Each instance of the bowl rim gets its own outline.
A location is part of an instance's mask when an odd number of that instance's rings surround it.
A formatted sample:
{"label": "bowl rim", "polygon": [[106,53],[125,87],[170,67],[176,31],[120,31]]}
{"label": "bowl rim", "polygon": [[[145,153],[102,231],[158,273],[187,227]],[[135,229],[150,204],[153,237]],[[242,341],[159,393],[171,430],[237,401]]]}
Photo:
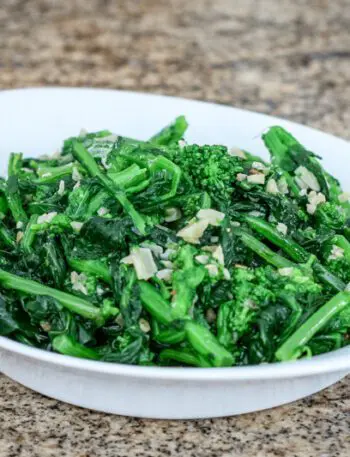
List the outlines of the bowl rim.
{"label": "bowl rim", "polygon": [[[192,381],[219,381],[260,380],[292,378],[308,376],[339,371],[350,372],[350,346],[307,359],[267,364],[234,367],[214,368],[138,366],[82,359],[51,352],[41,349],[31,347],[4,336],[0,336],[0,362],[3,351],[35,361],[53,365],[58,367],[107,375],[149,379]],[[228,105],[165,95],[133,91],[118,90],[107,88],[81,87],[47,86],[45,87],[27,87],[4,90],[0,92],[0,96],[17,92],[28,92],[89,91],[105,93],[109,92],[122,94],[126,96],[154,97],[216,107],[247,113],[268,119],[286,122],[291,126],[302,127],[326,136],[331,139],[344,142],[349,146],[349,142],[343,139],[323,131],[298,123],[259,112],[233,107]]]}
{"label": "bowl rim", "polygon": [[350,346],[307,359],[284,362],[246,366],[215,368],[173,367],[142,366],[113,363],[77,358],[48,351],[28,346],[22,343],[14,341],[1,335],[0,340],[0,361],[2,350],[18,355],[30,360],[69,369],[99,374],[136,378],[166,380],[197,381],[221,381],[260,380],[291,378],[303,377],[340,371],[350,372]]}

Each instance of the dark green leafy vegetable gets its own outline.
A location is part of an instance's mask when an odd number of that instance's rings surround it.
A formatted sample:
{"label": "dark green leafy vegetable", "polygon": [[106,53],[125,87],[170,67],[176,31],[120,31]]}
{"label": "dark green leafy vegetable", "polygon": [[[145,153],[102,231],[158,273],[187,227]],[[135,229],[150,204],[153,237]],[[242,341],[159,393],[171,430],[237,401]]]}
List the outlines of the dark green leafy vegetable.
{"label": "dark green leafy vegetable", "polygon": [[341,348],[350,342],[350,237],[349,232],[350,204],[338,181],[324,170],[317,155],[307,149],[281,127],[272,127],[262,137],[271,155],[271,164],[248,152],[217,145],[188,145],[183,138],[188,125],[182,115],[146,142],[114,135],[108,130],[67,138],[59,155],[25,159],[19,152],[10,155],[7,179],[0,179],[0,334],[32,346],[71,356],[108,362],[144,365],[189,365],[197,367],[220,367],[292,360]]}

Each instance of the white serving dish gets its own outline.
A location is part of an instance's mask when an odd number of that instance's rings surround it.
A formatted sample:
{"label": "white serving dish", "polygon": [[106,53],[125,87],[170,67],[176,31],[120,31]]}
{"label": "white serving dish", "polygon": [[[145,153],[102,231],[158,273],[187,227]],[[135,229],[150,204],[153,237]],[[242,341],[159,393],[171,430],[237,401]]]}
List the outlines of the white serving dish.
{"label": "white serving dish", "polygon": [[[314,393],[334,383],[350,373],[350,347],[302,361],[245,367],[204,369],[196,368],[167,368],[131,366],[84,360],[43,351],[0,337],[0,368],[2,372],[23,385],[48,396],[76,405],[101,411],[131,416],[175,419],[217,417],[251,412],[284,404]],[[259,136],[269,126],[279,124],[289,129],[300,141],[323,157],[326,168],[338,177],[344,186],[350,189],[350,180],[348,170],[350,146],[346,141],[294,123],[260,114],[218,105],[162,96],[94,89],[47,88],[6,91],[0,92],[0,173],[5,175],[8,156],[11,151],[20,151],[32,156],[53,152],[60,146],[63,139],[77,133],[83,127],[89,130],[108,129],[127,136],[147,138],[181,113],[187,116],[190,126],[187,137],[190,142],[218,143],[245,148],[253,152],[267,156]]]}

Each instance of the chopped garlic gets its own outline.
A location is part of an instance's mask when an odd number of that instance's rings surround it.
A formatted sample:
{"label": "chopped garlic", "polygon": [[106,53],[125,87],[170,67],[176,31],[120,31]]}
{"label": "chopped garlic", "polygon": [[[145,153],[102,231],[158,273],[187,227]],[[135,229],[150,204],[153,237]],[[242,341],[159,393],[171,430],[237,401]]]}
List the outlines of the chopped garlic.
{"label": "chopped garlic", "polygon": [[81,137],[81,138],[86,136],[88,133],[88,131],[84,128],[82,128],[79,133],[79,137]]}
{"label": "chopped garlic", "polygon": [[22,167],[22,171],[23,171],[27,173],[33,173],[35,172],[31,169],[26,167]]}
{"label": "chopped garlic", "polygon": [[80,186],[80,181],[77,181],[75,185],[73,186],[73,190],[75,190],[79,188]]}
{"label": "chopped garlic", "polygon": [[56,215],[57,217],[57,212],[51,212],[49,213],[45,213],[41,215],[38,217],[37,222],[38,224],[49,223],[53,220]]}
{"label": "chopped garlic", "polygon": [[265,175],[261,173],[257,174],[254,174],[247,176],[247,180],[249,183],[256,184],[264,184],[265,182]]}
{"label": "chopped garlic", "polygon": [[107,163],[107,158],[106,156],[101,158],[101,162],[103,166],[106,170],[110,169],[112,165]]}
{"label": "chopped garlic", "polygon": [[102,288],[99,284],[96,288],[96,293],[98,296],[102,296],[104,294],[104,290],[103,287]]}
{"label": "chopped garlic", "polygon": [[276,180],[272,178],[270,178],[267,183],[266,188],[266,192],[273,194],[277,194],[279,193],[279,189]]}
{"label": "chopped garlic", "polygon": [[203,246],[201,249],[204,251],[212,253],[217,249],[217,246],[215,245],[209,246],[209,245],[207,246]]}
{"label": "chopped garlic", "polygon": [[163,254],[160,255],[160,258],[164,260],[168,260],[170,257],[171,256],[176,253],[176,250],[172,249],[169,249],[169,248],[165,250]]}
{"label": "chopped garlic", "polygon": [[195,260],[199,263],[204,265],[208,263],[209,261],[209,256],[207,255],[197,255],[195,258]]}
{"label": "chopped garlic", "polygon": [[309,203],[307,205],[307,212],[312,215],[314,214],[316,210],[318,205],[326,202],[326,199],[323,193],[319,192],[311,191],[308,195],[308,199]]}
{"label": "chopped garlic", "polygon": [[72,270],[70,280],[71,278],[72,289],[80,292],[84,294],[84,295],[88,295],[88,291],[86,287],[85,283],[87,279],[86,275],[83,273],[79,274],[75,271],[73,271]]}
{"label": "chopped garlic", "polygon": [[102,217],[103,216],[109,213],[109,209],[104,207],[101,207],[97,212],[98,215]]}
{"label": "chopped garlic", "polygon": [[173,271],[172,269],[167,268],[165,269],[159,270],[156,274],[157,278],[166,281],[170,281]]}
{"label": "chopped garlic", "polygon": [[241,182],[247,179],[247,175],[242,173],[238,173],[236,176],[237,181]]}
{"label": "chopped garlic", "polygon": [[199,220],[206,220],[210,225],[215,226],[219,226],[222,221],[225,217],[225,214],[221,212],[211,209],[202,209],[198,211],[197,216]]}
{"label": "chopped garlic", "polygon": [[248,216],[259,217],[263,217],[264,215],[265,214],[260,211],[254,210],[252,212],[251,210],[248,214],[250,215]]}
{"label": "chopped garlic", "polygon": [[82,178],[77,168],[75,167],[73,167],[72,172],[72,179],[77,182],[79,182]]}
{"label": "chopped garlic", "polygon": [[266,170],[267,168],[263,163],[259,162],[253,162],[251,166],[254,169],[262,171]]}
{"label": "chopped garlic", "polygon": [[213,257],[220,263],[218,264],[224,265],[224,257],[223,250],[221,245],[218,245],[213,253]]}
{"label": "chopped garlic", "polygon": [[336,259],[344,257],[344,249],[341,248],[336,245],[333,245],[331,250],[331,254],[329,255],[328,260],[336,260]]}
{"label": "chopped garlic", "polygon": [[16,237],[16,242],[19,243],[22,239],[24,235],[24,232],[20,231],[18,231]]}
{"label": "chopped garlic", "polygon": [[227,151],[227,152],[229,156],[238,157],[244,159],[246,158],[246,156],[245,152],[240,149],[236,147],[232,147],[232,148]]}
{"label": "chopped garlic", "polygon": [[118,314],[118,315],[115,319],[115,323],[121,327],[123,328],[125,324],[124,318],[123,318],[122,314]]}
{"label": "chopped garlic", "polygon": [[281,193],[285,195],[289,193],[288,184],[286,178],[283,176],[278,180],[277,185],[280,193]]}
{"label": "chopped garlic", "polygon": [[60,180],[59,185],[58,191],[56,192],[60,195],[63,195],[65,190],[65,182],[62,180]]}
{"label": "chopped garlic", "polygon": [[147,333],[151,331],[151,327],[149,323],[146,319],[142,318],[139,321],[139,326],[142,332]]}
{"label": "chopped garlic", "polygon": [[[132,249],[131,255],[127,257],[131,259],[136,272],[137,278],[141,280],[147,280],[151,278],[158,270],[152,255],[152,251],[148,248],[137,247]],[[125,264],[126,257],[121,261]]]}
{"label": "chopped garlic", "polygon": [[128,256],[127,256],[121,259],[120,262],[124,264],[131,265],[133,264],[133,257],[134,256],[130,255]]}
{"label": "chopped garlic", "polygon": [[293,274],[294,268],[292,267],[284,267],[286,268],[282,268],[278,269],[278,273],[282,276],[291,276]]}
{"label": "chopped garlic", "polygon": [[141,247],[150,249],[155,256],[160,258],[163,253],[163,248],[160,246],[152,242],[148,242],[146,241],[140,244]]}
{"label": "chopped garlic", "polygon": [[182,139],[178,141],[178,146],[181,148],[179,149],[183,149],[187,144],[185,140]]}
{"label": "chopped garlic", "polygon": [[202,249],[204,251],[211,252],[213,257],[214,258],[222,265],[224,265],[224,256],[223,252],[222,247],[221,245],[214,245],[212,246],[203,246]]}
{"label": "chopped garlic", "polygon": [[284,235],[286,235],[288,230],[288,227],[283,223],[278,223],[276,227],[277,231],[278,231]]}
{"label": "chopped garlic", "polygon": [[22,229],[24,225],[25,224],[21,221],[18,221],[16,225],[16,229]]}
{"label": "chopped garlic", "polygon": [[212,264],[207,264],[209,265],[205,265],[205,269],[206,268],[208,272],[210,277],[217,277],[219,273],[218,267],[216,265]]}
{"label": "chopped garlic", "polygon": [[206,312],[206,319],[208,323],[214,323],[216,320],[216,315],[215,311],[211,308],[208,308]]}
{"label": "chopped garlic", "polygon": [[223,269],[224,279],[229,280],[231,279],[231,275],[228,269],[226,268]]}
{"label": "chopped garlic", "polygon": [[98,142],[116,142],[118,140],[118,136],[112,134],[107,136],[95,138],[95,141]]}
{"label": "chopped garlic", "polygon": [[256,305],[252,299],[248,298],[244,300],[243,305],[245,307],[251,309],[255,309],[256,307]]}
{"label": "chopped garlic", "polygon": [[307,195],[307,189],[301,189],[299,193],[299,196],[302,197]]}
{"label": "chopped garlic", "polygon": [[177,233],[177,236],[182,238],[187,242],[193,244],[198,244],[200,239],[204,233],[209,224],[208,220],[202,219],[197,222],[194,222],[190,223],[182,229]]}
{"label": "chopped garlic", "polygon": [[301,189],[305,188],[307,189],[309,188],[317,192],[321,191],[320,190],[320,186],[318,181],[315,175],[305,167],[303,166],[299,166],[295,171],[296,178],[295,179],[298,185]]}
{"label": "chopped garlic", "polygon": [[161,260],[162,266],[163,264],[165,268],[172,269],[173,267],[173,262],[172,262],[168,260]]}
{"label": "chopped garlic", "polygon": [[348,202],[350,199],[350,193],[348,192],[344,192],[342,193],[338,196],[338,199],[341,204],[342,203]]}
{"label": "chopped garlic", "polygon": [[43,174],[42,173],[41,178],[44,178],[52,176],[52,173],[50,172],[48,172]]}
{"label": "chopped garlic", "polygon": [[83,223],[81,222],[76,221],[72,221],[70,224],[74,231],[78,233],[79,233],[83,225]]}
{"label": "chopped garlic", "polygon": [[166,216],[165,219],[166,222],[172,222],[177,220],[181,218],[182,216],[181,210],[178,208],[173,207],[171,208],[167,208],[165,211]]}

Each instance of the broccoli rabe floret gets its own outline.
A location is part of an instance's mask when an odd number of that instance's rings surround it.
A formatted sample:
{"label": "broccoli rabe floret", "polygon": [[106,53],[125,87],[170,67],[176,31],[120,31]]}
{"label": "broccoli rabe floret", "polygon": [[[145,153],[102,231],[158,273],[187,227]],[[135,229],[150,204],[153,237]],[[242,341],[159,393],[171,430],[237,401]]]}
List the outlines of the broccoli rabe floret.
{"label": "broccoli rabe floret", "polygon": [[206,146],[190,145],[177,149],[177,153],[173,155],[173,160],[191,180],[194,187],[205,191],[210,195],[213,200],[227,199],[231,196],[234,190],[233,184],[237,174],[243,170],[241,159],[236,157],[231,157],[227,152],[227,147],[215,145],[213,146]]}
{"label": "broccoli rabe floret", "polygon": [[276,298],[271,286],[271,281],[266,273],[268,272],[264,268],[255,270],[248,268],[235,268],[232,273],[232,300],[221,305],[218,318],[218,334],[219,340],[225,347],[231,347],[241,336],[249,331],[256,320],[260,310],[269,303],[273,303]]}
{"label": "broccoli rabe floret", "polygon": [[341,206],[334,203],[329,202],[325,202],[325,203],[318,205],[315,213],[315,217],[318,225],[323,231],[327,230],[340,230],[344,227],[347,217],[345,210]]}

